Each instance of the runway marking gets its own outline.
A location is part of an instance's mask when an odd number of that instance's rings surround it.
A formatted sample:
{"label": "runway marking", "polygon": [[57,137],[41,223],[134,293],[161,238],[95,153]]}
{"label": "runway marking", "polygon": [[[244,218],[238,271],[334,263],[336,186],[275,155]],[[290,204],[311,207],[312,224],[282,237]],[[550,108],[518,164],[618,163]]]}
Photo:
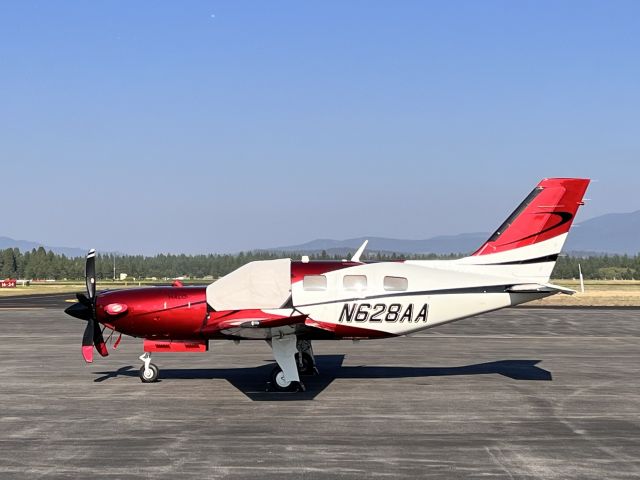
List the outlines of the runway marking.
{"label": "runway marking", "polygon": [[[508,475],[511,480],[514,480],[515,477],[511,473],[507,466],[493,453],[489,447],[485,446],[485,450],[495,464],[504,472]],[[502,457],[502,452],[499,447],[494,447],[498,452]]]}

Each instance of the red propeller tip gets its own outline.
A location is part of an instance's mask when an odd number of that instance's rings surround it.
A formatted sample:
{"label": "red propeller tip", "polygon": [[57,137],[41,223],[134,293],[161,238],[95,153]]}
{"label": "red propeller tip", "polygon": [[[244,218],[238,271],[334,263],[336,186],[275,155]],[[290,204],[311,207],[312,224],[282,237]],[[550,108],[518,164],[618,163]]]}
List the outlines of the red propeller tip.
{"label": "red propeller tip", "polygon": [[93,359],[93,346],[82,346],[82,353],[84,360],[88,363],[92,363]]}
{"label": "red propeller tip", "polygon": [[101,342],[96,344],[96,350],[97,348],[99,354],[104,357],[108,356],[108,351],[105,342]]}

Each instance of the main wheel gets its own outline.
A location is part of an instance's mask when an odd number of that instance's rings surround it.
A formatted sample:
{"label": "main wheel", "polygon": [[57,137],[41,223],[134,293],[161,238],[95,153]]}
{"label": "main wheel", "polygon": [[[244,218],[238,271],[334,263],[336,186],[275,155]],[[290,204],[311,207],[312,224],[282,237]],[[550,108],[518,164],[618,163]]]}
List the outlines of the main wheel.
{"label": "main wheel", "polygon": [[147,371],[144,366],[141,367],[139,375],[142,382],[145,383],[152,383],[158,380],[159,370],[155,364],[151,363]]}
{"label": "main wheel", "polygon": [[287,381],[282,370],[279,366],[275,366],[270,375],[270,384],[276,391],[283,392],[292,392],[300,390],[300,383],[293,381]]}

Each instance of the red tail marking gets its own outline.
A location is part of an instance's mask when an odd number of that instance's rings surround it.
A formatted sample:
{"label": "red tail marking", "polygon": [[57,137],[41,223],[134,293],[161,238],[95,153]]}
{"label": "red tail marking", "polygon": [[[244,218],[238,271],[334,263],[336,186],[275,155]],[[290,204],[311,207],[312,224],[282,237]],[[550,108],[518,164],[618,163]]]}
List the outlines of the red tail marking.
{"label": "red tail marking", "polygon": [[499,228],[481,248],[472,255],[484,255],[506,251],[538,243],[568,232],[579,207],[582,203],[583,197],[589,183],[589,179],[574,179],[555,178],[542,180],[536,188]]}

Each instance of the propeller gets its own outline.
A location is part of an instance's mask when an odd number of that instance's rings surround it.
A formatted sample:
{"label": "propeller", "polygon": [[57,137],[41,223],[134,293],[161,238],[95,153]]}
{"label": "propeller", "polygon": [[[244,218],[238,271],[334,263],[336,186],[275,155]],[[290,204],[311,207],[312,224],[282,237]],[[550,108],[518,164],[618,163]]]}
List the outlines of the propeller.
{"label": "propeller", "polygon": [[93,362],[93,349],[94,345],[100,355],[107,356],[108,352],[106,346],[96,314],[96,277],[95,258],[96,254],[95,249],[91,249],[87,254],[85,268],[85,281],[87,294],[77,293],[78,303],[74,304],[64,311],[71,316],[87,321],[82,340],[82,355],[87,363]]}

